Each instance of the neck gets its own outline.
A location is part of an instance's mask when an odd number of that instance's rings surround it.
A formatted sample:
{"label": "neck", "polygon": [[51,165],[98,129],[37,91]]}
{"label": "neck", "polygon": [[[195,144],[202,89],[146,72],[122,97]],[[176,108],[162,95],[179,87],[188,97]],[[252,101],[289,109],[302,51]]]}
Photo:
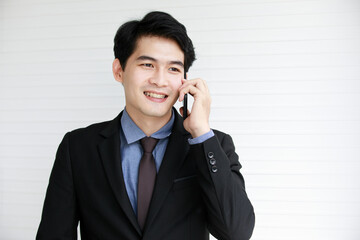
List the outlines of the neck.
{"label": "neck", "polygon": [[130,117],[134,122],[146,135],[146,136],[150,136],[154,133],[156,132],[164,126],[170,121],[172,114],[172,110],[170,110],[169,113],[164,116],[160,117],[146,116],[138,116],[135,114],[128,111],[127,111]]}

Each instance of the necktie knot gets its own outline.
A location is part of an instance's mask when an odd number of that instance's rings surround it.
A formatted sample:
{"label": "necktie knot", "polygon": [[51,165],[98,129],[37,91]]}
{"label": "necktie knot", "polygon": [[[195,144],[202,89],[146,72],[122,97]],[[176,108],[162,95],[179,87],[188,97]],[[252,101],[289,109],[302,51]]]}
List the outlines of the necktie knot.
{"label": "necktie knot", "polygon": [[145,137],[141,139],[140,142],[145,153],[152,153],[152,152],[154,149],[158,141],[159,140],[151,137]]}

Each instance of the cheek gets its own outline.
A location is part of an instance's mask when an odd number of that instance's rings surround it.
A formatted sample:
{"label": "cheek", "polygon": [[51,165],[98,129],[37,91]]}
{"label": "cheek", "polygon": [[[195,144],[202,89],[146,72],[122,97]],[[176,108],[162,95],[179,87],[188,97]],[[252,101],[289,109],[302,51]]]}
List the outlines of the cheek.
{"label": "cheek", "polygon": [[138,80],[142,79],[141,76],[136,75],[138,74],[134,74],[129,77],[128,75],[126,78],[123,82],[124,87],[129,91],[136,91],[141,85],[141,81]]}
{"label": "cheek", "polygon": [[173,80],[172,78],[171,84],[171,88],[177,91],[182,85],[181,78],[174,78]]}

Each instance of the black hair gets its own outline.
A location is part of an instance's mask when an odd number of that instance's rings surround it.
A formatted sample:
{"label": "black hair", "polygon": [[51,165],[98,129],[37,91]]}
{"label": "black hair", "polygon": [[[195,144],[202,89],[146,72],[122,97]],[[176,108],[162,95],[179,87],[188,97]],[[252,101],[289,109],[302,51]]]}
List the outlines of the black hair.
{"label": "black hair", "polygon": [[118,58],[123,69],[125,70],[126,63],[128,59],[135,50],[138,39],[144,36],[154,36],[167,38],[176,41],[184,54],[184,64],[185,72],[187,72],[195,59],[195,51],[191,40],[188,36],[185,26],[179,22],[169,14],[162,12],[155,11],[149,13],[142,19],[127,22],[120,26],[114,38],[114,52],[115,58]]}

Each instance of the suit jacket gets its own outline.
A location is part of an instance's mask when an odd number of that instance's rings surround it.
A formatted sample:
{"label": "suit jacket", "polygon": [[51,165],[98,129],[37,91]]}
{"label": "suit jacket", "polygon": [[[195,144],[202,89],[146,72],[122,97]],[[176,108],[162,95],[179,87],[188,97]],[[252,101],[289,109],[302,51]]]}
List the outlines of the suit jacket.
{"label": "suit jacket", "polygon": [[126,240],[202,240],[209,239],[209,232],[218,239],[235,239],[242,240],[249,239],[253,231],[255,218],[252,206],[245,191],[244,180],[239,171],[241,167],[230,136],[221,132],[214,130],[215,136],[201,144],[189,145],[187,139],[191,136],[184,130],[181,116],[176,112],[174,125],[162,163],[158,173],[146,222],[142,232],[140,228],[126,192],[122,171],[120,152],[120,113],[114,120],[93,125],[67,133],[64,137],[58,149],[50,178],[43,209],[42,218],[38,231],[36,239],[76,239],[78,222],[80,222],[81,240],[109,239]]}

